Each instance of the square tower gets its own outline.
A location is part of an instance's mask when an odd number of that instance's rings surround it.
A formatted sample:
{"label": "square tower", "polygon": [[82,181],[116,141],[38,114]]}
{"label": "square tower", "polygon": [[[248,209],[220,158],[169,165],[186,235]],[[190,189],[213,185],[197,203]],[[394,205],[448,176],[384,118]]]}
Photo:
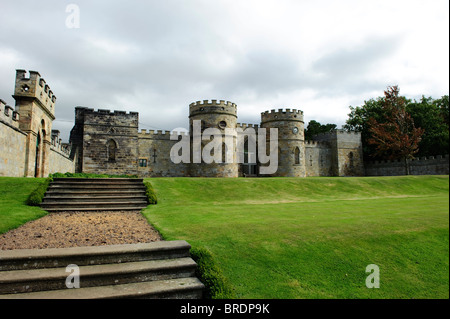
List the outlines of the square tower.
{"label": "square tower", "polygon": [[35,71],[29,71],[29,77],[25,70],[17,69],[16,73],[15,88],[13,97],[16,102],[16,110],[19,114],[19,128],[27,134],[25,161],[25,176],[32,177],[43,177],[48,176],[49,168],[49,156],[51,141],[52,122],[55,118],[55,105],[56,97],[39,73]]}

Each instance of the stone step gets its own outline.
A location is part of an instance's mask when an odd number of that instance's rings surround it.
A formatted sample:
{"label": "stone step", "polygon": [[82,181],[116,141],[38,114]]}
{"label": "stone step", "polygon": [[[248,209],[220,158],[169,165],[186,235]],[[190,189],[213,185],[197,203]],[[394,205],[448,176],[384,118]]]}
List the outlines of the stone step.
{"label": "stone step", "polygon": [[142,200],[136,201],[130,201],[119,201],[115,202],[105,201],[97,201],[89,202],[85,201],[71,202],[43,202],[40,207],[45,210],[50,209],[58,209],[63,210],[67,208],[76,208],[80,210],[87,209],[91,209],[96,208],[104,210],[108,210],[109,208],[122,207],[134,208],[138,210],[146,208],[148,204],[147,201]]}
{"label": "stone step", "polygon": [[115,196],[119,194],[129,195],[133,194],[140,195],[145,194],[145,190],[125,190],[121,188],[117,188],[112,190],[111,189],[105,190],[91,190],[87,191],[83,189],[74,190],[70,189],[50,189],[46,191],[45,197],[50,196],[70,195],[72,194],[78,196],[107,196],[112,195],[110,196]]}
{"label": "stone step", "polygon": [[125,178],[53,178],[53,182],[56,183],[65,184],[69,183],[88,184],[100,184],[104,183],[109,184],[142,184],[143,180],[142,178],[129,178],[131,179]]}
{"label": "stone step", "polygon": [[83,203],[94,202],[107,202],[111,203],[116,202],[132,202],[136,201],[141,202],[147,202],[147,197],[143,195],[134,195],[136,194],[129,195],[125,195],[119,194],[121,195],[112,196],[85,194],[84,196],[74,195],[57,196],[53,195],[47,196],[44,198],[43,203],[52,203],[56,202],[60,203],[85,202]]}
{"label": "stone step", "polygon": [[74,264],[81,266],[144,261],[190,257],[190,246],[186,241],[180,240],[175,241],[161,241],[149,243],[128,244],[120,245],[78,247],[64,248],[34,249],[21,249],[0,251],[0,277],[3,271],[35,269],[65,267],[70,264]]}
{"label": "stone step", "polygon": [[[195,275],[196,263],[189,257],[181,258],[144,261],[86,266],[79,266],[79,280],[81,288],[112,285],[124,284],[148,281],[166,280],[171,279],[191,277]],[[6,271],[0,272],[0,294],[24,293],[42,291],[67,289],[66,282],[67,277],[73,272],[69,269],[67,272],[65,267],[55,268],[24,270]]]}
{"label": "stone step", "polygon": [[197,278],[193,277],[155,281],[106,286],[80,288],[35,292],[18,294],[0,295],[1,299],[88,299],[131,298],[156,298],[161,299],[165,298],[178,299],[197,299],[202,298],[202,293],[204,286]]}
{"label": "stone step", "polygon": [[141,185],[137,184],[129,185],[122,185],[116,184],[118,185],[106,184],[53,184],[53,183],[49,186],[48,190],[65,189],[80,189],[107,190],[111,189],[124,190],[141,190],[146,188],[141,184]]}
{"label": "stone step", "polygon": [[109,212],[132,211],[136,211],[138,212],[147,207],[127,207],[121,206],[104,208],[100,207],[94,208],[76,207],[72,207],[60,206],[61,207],[49,208],[44,209],[49,213],[66,212]]}

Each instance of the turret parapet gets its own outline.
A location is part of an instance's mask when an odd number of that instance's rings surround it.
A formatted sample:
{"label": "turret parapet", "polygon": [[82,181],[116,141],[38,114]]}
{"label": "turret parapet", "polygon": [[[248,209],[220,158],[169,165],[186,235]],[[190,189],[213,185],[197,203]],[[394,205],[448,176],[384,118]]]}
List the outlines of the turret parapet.
{"label": "turret parapet", "polygon": [[221,113],[231,115],[237,117],[237,105],[229,101],[222,100],[216,101],[218,100],[204,100],[200,101],[194,102],[189,105],[190,112],[190,116],[202,114],[213,113]]}
{"label": "turret parapet", "polygon": [[45,81],[40,75],[39,72],[29,70],[29,77],[26,77],[26,71],[19,68],[16,72],[16,76],[15,89],[13,97],[17,100],[19,98],[33,98],[38,100],[42,106],[43,106],[54,116],[54,106],[56,101],[56,97],[53,92]]}
{"label": "turret parapet", "polygon": [[269,122],[274,121],[299,121],[303,122],[303,111],[295,109],[286,108],[285,110],[279,108],[277,112],[274,108],[270,112],[268,111],[262,112],[261,115],[261,123]]}
{"label": "turret parapet", "polygon": [[212,106],[235,107],[236,109],[237,105],[234,103],[229,101],[221,100],[220,99],[218,103],[217,100],[211,100],[211,102],[208,100],[202,100],[204,101],[200,101],[194,102],[189,105],[190,107],[199,106],[207,106],[207,107]]}

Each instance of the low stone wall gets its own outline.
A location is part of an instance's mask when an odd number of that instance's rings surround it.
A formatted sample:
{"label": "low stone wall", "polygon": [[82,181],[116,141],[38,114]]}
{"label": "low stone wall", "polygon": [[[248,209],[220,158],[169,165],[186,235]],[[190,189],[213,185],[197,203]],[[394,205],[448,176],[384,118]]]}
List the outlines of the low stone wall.
{"label": "low stone wall", "polygon": [[[408,160],[409,165],[410,175],[449,175],[449,156],[448,154],[444,156],[435,156],[416,158],[412,160]],[[375,161],[373,162],[365,162],[365,170],[366,176],[393,176],[406,175],[405,164],[403,161]]]}

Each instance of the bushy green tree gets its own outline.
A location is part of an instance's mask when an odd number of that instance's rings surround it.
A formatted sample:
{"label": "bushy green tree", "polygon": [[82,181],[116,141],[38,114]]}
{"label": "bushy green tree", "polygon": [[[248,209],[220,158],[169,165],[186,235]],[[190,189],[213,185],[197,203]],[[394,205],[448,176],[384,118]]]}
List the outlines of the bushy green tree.
{"label": "bushy green tree", "polygon": [[324,125],[314,120],[311,120],[308,124],[308,125],[305,131],[305,138],[306,140],[310,140],[316,135],[322,133],[326,133],[336,129],[337,125],[335,124],[324,124]]}
{"label": "bushy green tree", "polygon": [[[398,100],[405,106],[407,112],[413,118],[415,127],[424,129],[424,133],[420,142],[418,151],[414,156],[422,156],[441,155],[448,154],[449,144],[449,98],[447,94],[439,99],[427,98],[423,97],[419,102],[410,100],[403,96],[397,96]],[[350,131],[357,131],[361,132],[363,148],[363,155],[366,160],[385,159],[377,151],[375,145],[368,142],[372,135],[369,129],[369,119],[373,118],[379,123],[385,123],[387,117],[386,110],[382,107],[386,100],[386,96],[374,98],[365,101],[363,105],[354,107],[350,106],[350,112],[347,120],[343,128]]]}

